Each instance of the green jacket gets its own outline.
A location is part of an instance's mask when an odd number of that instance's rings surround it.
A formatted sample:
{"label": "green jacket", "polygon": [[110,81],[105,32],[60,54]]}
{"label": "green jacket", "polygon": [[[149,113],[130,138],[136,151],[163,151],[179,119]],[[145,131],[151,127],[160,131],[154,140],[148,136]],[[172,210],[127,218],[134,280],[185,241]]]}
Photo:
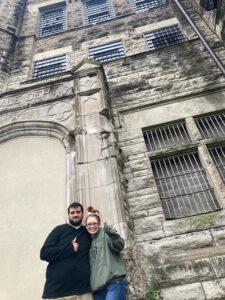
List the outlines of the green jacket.
{"label": "green jacket", "polygon": [[115,278],[117,278],[125,275],[125,265],[121,257],[120,253],[124,247],[124,241],[116,231],[111,227],[104,225],[93,239],[90,251],[91,281],[92,292],[105,287],[106,284]]}

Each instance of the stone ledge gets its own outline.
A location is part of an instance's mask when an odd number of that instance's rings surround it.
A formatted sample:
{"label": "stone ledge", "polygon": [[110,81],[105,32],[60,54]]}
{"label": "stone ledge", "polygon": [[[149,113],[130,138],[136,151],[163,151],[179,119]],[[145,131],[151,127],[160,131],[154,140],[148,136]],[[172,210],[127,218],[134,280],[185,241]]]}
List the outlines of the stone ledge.
{"label": "stone ledge", "polygon": [[194,284],[190,284],[169,288],[163,289],[160,294],[161,295],[163,300],[204,300],[206,299],[205,296],[201,283],[192,283]]}

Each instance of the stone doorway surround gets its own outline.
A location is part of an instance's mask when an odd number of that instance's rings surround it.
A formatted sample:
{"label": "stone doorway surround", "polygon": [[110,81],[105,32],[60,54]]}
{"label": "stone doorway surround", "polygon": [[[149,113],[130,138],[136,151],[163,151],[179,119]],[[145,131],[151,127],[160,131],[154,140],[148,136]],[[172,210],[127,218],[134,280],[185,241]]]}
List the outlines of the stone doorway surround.
{"label": "stone doorway surround", "polygon": [[[75,200],[81,202],[85,208],[91,205],[97,207],[102,214],[102,219],[115,226],[122,235],[126,236],[126,230],[120,174],[120,155],[110,111],[106,80],[103,69],[100,63],[85,59],[65,75],[56,75],[53,79],[21,82],[21,88],[2,94],[0,98],[0,134],[0,143],[21,136],[45,136],[60,140],[66,149],[66,192],[65,207]],[[65,209],[65,219],[67,214]]]}

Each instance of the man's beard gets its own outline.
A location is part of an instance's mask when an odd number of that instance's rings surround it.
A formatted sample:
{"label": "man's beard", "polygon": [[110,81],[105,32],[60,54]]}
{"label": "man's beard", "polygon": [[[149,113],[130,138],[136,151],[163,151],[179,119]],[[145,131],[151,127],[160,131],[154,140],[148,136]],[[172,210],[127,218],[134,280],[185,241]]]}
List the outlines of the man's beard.
{"label": "man's beard", "polygon": [[75,221],[71,220],[69,220],[69,223],[74,226],[78,226],[81,225],[82,221],[82,220]]}

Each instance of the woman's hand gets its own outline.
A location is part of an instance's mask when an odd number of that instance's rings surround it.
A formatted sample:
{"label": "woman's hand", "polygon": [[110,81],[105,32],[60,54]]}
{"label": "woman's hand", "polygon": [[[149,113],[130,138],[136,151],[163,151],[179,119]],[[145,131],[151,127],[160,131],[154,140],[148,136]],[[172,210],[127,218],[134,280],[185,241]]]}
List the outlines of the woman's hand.
{"label": "woman's hand", "polygon": [[116,229],[111,226],[108,226],[105,222],[103,229],[106,234],[107,234],[108,238],[108,242],[110,249],[114,251],[118,254],[124,249],[125,243],[124,239],[122,238],[116,230]]}
{"label": "woman's hand", "polygon": [[103,228],[104,230],[108,235],[113,237],[114,236],[118,236],[119,235],[115,228],[113,228],[113,227],[108,225],[105,223]]}

